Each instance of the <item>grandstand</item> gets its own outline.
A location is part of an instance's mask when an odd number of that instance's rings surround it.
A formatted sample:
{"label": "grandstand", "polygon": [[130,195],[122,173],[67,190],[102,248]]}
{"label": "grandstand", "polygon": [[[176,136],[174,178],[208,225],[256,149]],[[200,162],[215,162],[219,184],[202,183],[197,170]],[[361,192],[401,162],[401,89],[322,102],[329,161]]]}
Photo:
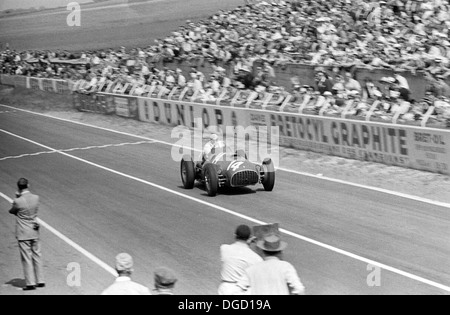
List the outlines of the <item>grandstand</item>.
{"label": "grandstand", "polygon": [[[450,88],[449,84],[450,44],[448,37],[450,21],[448,0],[423,1],[419,3],[404,0],[380,1],[307,0],[303,1],[252,1],[231,11],[219,11],[208,19],[194,23],[190,21],[167,37],[145,48],[90,51],[77,53],[65,51],[32,51],[18,52],[8,49],[3,51],[1,57],[1,72],[5,74],[78,81],[82,92],[94,92],[98,91],[152,97],[281,111],[420,125],[428,125],[444,128],[450,127]],[[349,88],[351,80],[359,81],[360,88]],[[349,73],[353,77],[345,78],[344,73]],[[368,82],[368,76],[378,78]],[[206,73],[199,76],[198,69]]]}

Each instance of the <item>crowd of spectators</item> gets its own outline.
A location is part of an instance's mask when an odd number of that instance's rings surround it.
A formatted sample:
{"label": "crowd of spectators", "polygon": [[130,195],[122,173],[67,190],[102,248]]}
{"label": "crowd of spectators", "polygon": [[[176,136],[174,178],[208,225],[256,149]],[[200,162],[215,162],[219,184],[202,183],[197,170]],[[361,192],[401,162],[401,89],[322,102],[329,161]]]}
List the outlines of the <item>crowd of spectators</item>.
{"label": "crowd of spectators", "polygon": [[229,77],[222,67],[215,67],[209,79],[195,67],[192,67],[187,78],[179,68],[174,71],[167,68],[161,70],[153,69],[146,79],[133,78],[132,82],[124,81],[99,80],[94,75],[90,80],[82,81],[78,88],[84,93],[91,93],[97,91],[192,102],[278,111],[358,119],[366,119],[370,114],[370,119],[379,121],[420,124],[426,116],[428,123],[450,128],[450,100],[444,95],[427,91],[425,96],[419,100],[412,99],[408,82],[398,70],[390,77],[385,77],[375,82],[370,78],[365,78],[363,85],[354,79],[351,72],[333,75],[320,68],[316,69],[316,86],[302,85],[297,77],[292,78],[292,87],[288,89],[273,85],[266,86],[263,82],[271,80],[271,66],[267,64],[256,70],[256,75],[246,67],[238,69]]}
{"label": "crowd of spectators", "polygon": [[[85,90],[92,90],[99,85],[104,91],[112,83],[117,91],[131,92],[135,95],[143,95],[154,85],[152,93],[165,97],[176,97],[186,89],[184,96],[196,101],[211,102],[233,100],[234,105],[248,105],[270,109],[331,115],[365,116],[369,111],[380,119],[391,120],[400,110],[399,120],[418,121],[432,107],[436,108],[430,117],[444,123],[450,119],[450,87],[447,83],[450,76],[450,43],[448,38],[450,25],[450,6],[448,0],[390,0],[386,1],[334,0],[277,1],[271,2],[248,0],[246,5],[227,12],[221,11],[209,18],[195,23],[190,21],[166,38],[156,40],[153,45],[128,51],[124,48],[83,52],[76,54],[67,51],[45,52],[18,52],[7,49],[0,57],[1,73],[70,80],[88,80]],[[278,86],[274,69],[290,63],[300,63],[315,66],[335,67],[331,73],[318,69],[315,87],[302,85],[302,78],[292,78],[292,86]],[[423,72],[429,89],[423,99],[411,100],[408,82],[399,71]],[[392,75],[374,83],[368,78],[358,81],[353,78],[353,67],[384,68],[392,71]],[[186,65],[190,63],[201,66],[192,68],[189,72],[164,67],[178,63]],[[197,70],[206,62],[213,65],[213,71],[206,75]],[[175,87],[179,87],[178,92],[169,93]]]}
{"label": "crowd of spectators", "polygon": [[[305,287],[302,282],[295,267],[284,259],[283,253],[289,244],[281,238],[278,228],[272,228],[256,236],[253,232],[261,227],[254,227],[253,231],[248,225],[238,225],[234,235],[234,242],[230,244],[221,244],[220,249],[221,271],[221,281],[218,291],[219,295],[300,295],[305,295]],[[113,284],[104,290],[101,294],[106,296],[131,295],[175,295],[175,286],[178,281],[174,271],[166,267],[159,267],[154,272],[154,290],[150,291],[147,287],[136,282],[132,278],[134,271],[133,257],[126,253],[122,253],[116,256],[115,267],[117,276]],[[266,224],[263,228],[268,229]]]}
{"label": "crowd of spectators", "polygon": [[305,0],[288,2],[280,1],[272,2],[258,1],[228,12],[220,11],[209,19],[193,23],[189,22],[165,39],[155,42],[159,50],[164,52],[163,58],[167,60],[200,58],[213,62],[222,62],[239,61],[251,67],[255,60],[263,59],[276,66],[299,62],[313,65],[340,66],[346,65],[373,68],[401,69],[413,71],[423,70],[447,78],[450,74],[449,64],[450,52],[449,30],[450,26],[449,0],[411,1],[407,0],[369,1],[365,0]]}

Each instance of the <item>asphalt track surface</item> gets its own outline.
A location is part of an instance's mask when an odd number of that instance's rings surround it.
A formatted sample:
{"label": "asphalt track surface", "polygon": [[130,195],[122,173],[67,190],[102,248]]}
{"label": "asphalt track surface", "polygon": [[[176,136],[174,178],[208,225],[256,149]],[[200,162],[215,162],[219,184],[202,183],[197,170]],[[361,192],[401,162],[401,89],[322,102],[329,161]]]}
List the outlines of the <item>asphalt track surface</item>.
{"label": "asphalt track surface", "polygon": [[154,43],[154,40],[163,38],[180,26],[185,24],[186,20],[197,21],[213,15],[220,9],[232,9],[243,4],[243,0],[168,0],[126,1],[114,0],[110,6],[109,1],[96,6],[88,5],[81,5],[81,27],[70,27],[67,23],[67,18],[70,12],[64,9],[53,10],[21,16],[15,16],[0,19],[0,46],[9,43],[11,49],[22,50],[30,49],[47,50],[66,49],[72,51],[79,51],[110,48],[116,48],[121,46],[132,47],[146,47]]}
{"label": "asphalt track surface", "polygon": [[[219,245],[231,242],[234,228],[241,223],[256,225],[255,222],[279,223],[283,229],[446,286],[450,285],[450,275],[448,269],[450,253],[450,216],[449,209],[368,190],[329,182],[284,172],[278,172],[275,192],[267,193],[257,188],[225,191],[215,198],[209,198],[201,187],[186,192],[181,186],[178,163],[172,160],[170,146],[131,136],[57,120],[20,111],[4,111],[0,116],[0,192],[12,194],[12,185],[19,175],[32,178],[34,191],[43,197],[40,218],[104,262],[110,263],[118,252],[130,252],[136,259],[136,279],[150,279],[153,270],[160,265],[172,267],[180,278],[176,293],[200,295],[215,294],[220,281]],[[448,294],[447,291],[386,270],[381,270],[381,287],[369,287],[366,282],[370,272],[367,263],[285,234],[284,238],[289,244],[284,258],[296,267],[309,294]],[[83,281],[86,288],[81,293],[96,294],[114,276],[87,260],[92,275]],[[60,243],[50,249],[60,256],[61,264],[87,259],[82,255],[73,254],[63,257],[68,244]],[[42,242],[56,242],[47,231]],[[0,209],[8,209],[8,203],[0,197]],[[62,153],[41,153],[53,150],[67,150]]]}

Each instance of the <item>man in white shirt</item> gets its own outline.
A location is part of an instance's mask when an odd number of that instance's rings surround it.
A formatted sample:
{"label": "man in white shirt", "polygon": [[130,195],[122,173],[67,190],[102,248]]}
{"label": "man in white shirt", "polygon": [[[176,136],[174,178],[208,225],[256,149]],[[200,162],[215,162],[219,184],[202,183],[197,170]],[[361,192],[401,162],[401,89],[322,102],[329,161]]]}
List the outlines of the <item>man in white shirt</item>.
{"label": "man in white shirt", "polygon": [[151,295],[150,290],[146,287],[132,281],[131,276],[133,272],[133,259],[129,254],[123,253],[116,256],[116,269],[118,276],[114,284],[113,284],[102,293],[102,295]]}
{"label": "man in white shirt", "polygon": [[192,71],[191,76],[192,80],[190,81],[194,84],[193,85],[194,92],[198,92],[203,93],[205,92],[203,86],[202,81],[199,79],[197,74],[193,72]]}
{"label": "man in white shirt", "polygon": [[346,72],[345,75],[345,87],[347,91],[356,91],[361,92],[362,88],[359,82],[353,78],[352,74],[350,72]]}
{"label": "man in white shirt", "polygon": [[261,257],[250,248],[248,243],[251,238],[251,229],[246,225],[241,225],[236,229],[235,236],[236,242],[230,245],[222,245],[220,249],[222,265],[221,278],[222,282],[218,290],[219,295],[237,295],[245,293],[237,284],[240,279],[245,275],[245,270],[249,267],[263,261]]}
{"label": "man in white shirt", "polygon": [[174,74],[175,73],[171,70],[168,70],[165,79],[165,83],[166,85],[171,87],[175,85],[176,81]]}
{"label": "man in white shirt", "polygon": [[176,73],[177,85],[182,88],[184,88],[186,85],[186,79],[184,75],[183,74],[182,70],[178,68],[177,70],[176,68]]}
{"label": "man in white shirt", "polygon": [[238,285],[245,290],[251,295],[305,295],[305,288],[300,279],[294,267],[289,263],[281,260],[282,256],[282,251],[287,247],[287,243],[282,241],[278,235],[269,235],[257,243],[257,247],[261,249],[265,256],[264,261],[252,266],[247,269],[244,277],[239,281]]}
{"label": "man in white shirt", "polygon": [[410,90],[409,84],[406,78],[401,75],[400,76],[400,71],[395,71],[395,72],[394,76],[397,81],[400,88],[404,88],[405,89]]}

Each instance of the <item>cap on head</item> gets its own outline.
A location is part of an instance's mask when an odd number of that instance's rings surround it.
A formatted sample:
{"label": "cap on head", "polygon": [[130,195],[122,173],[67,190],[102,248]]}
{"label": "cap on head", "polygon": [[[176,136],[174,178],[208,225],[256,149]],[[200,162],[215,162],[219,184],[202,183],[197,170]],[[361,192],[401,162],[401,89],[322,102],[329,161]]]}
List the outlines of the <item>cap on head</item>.
{"label": "cap on head", "polygon": [[219,140],[219,138],[217,134],[211,134],[210,136],[210,140],[215,142]]}
{"label": "cap on head", "polygon": [[251,230],[249,226],[245,225],[241,225],[239,226],[238,226],[235,233],[236,237],[236,239],[246,241],[250,238],[251,234]]}
{"label": "cap on head", "polygon": [[157,269],[156,269],[154,273],[154,276],[155,286],[164,288],[165,287],[170,287],[174,286],[177,281],[177,279],[174,273],[171,269],[165,267],[161,267]]}
{"label": "cap on head", "polygon": [[129,254],[125,253],[122,253],[116,256],[116,269],[118,272],[121,271],[132,271],[133,264],[133,260],[131,256]]}

